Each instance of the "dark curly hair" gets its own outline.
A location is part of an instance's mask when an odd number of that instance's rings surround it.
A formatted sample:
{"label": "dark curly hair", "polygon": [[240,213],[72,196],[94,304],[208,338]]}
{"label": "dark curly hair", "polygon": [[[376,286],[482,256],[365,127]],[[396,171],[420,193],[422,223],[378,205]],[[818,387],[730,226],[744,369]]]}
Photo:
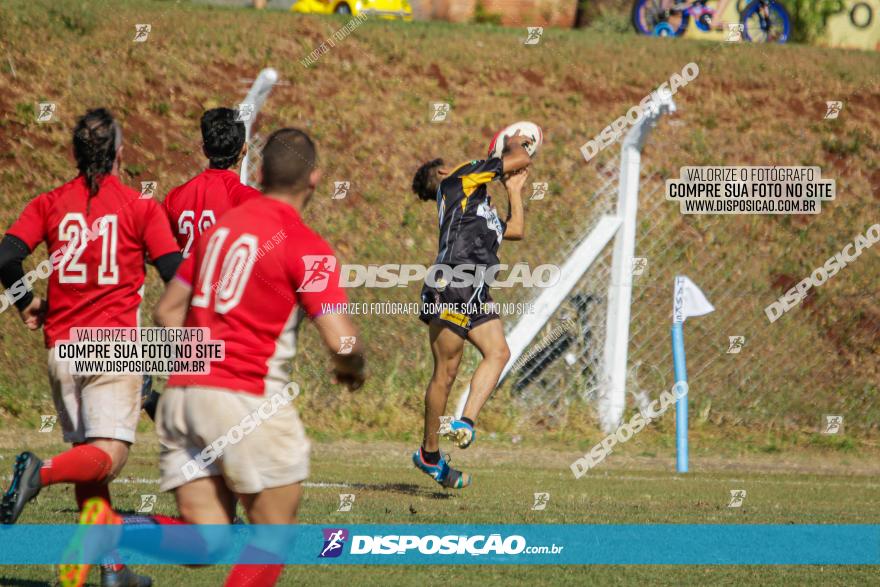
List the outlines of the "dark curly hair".
{"label": "dark curly hair", "polygon": [[413,178],[412,185],[412,191],[423,201],[431,201],[436,200],[436,193],[438,186],[435,181],[436,173],[436,169],[444,165],[444,161],[439,158],[425,163],[418,169]]}
{"label": "dark curly hair", "polygon": [[111,172],[122,137],[120,128],[109,111],[103,107],[89,111],[78,120],[73,132],[73,150],[78,170],[84,176],[89,192],[90,198],[96,195],[99,189],[100,179]]}
{"label": "dark curly hair", "polygon": [[208,158],[212,169],[227,169],[237,163],[245,141],[245,125],[238,117],[236,111],[228,108],[214,108],[204,112],[200,122],[204,153]]}

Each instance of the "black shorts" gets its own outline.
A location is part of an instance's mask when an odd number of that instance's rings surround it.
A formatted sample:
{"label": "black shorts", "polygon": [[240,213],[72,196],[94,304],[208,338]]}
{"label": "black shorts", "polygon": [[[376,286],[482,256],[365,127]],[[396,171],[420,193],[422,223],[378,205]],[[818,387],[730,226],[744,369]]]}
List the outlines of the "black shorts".
{"label": "black shorts", "polygon": [[486,284],[479,287],[468,286],[456,287],[448,286],[442,290],[424,285],[421,294],[421,309],[419,318],[428,325],[437,320],[445,327],[466,339],[469,331],[473,328],[488,321],[500,318],[495,304],[490,295]]}

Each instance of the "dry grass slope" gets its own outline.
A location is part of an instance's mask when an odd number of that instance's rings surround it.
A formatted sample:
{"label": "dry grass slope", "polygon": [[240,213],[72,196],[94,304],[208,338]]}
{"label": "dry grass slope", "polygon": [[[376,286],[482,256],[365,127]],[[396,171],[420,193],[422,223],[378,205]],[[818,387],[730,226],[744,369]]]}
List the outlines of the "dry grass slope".
{"label": "dry grass slope", "polygon": [[[316,138],[326,182],[308,211],[308,220],[332,241],[344,263],[427,263],[435,254],[434,212],[409,194],[410,176],[421,161],[437,155],[454,161],[480,156],[495,129],[512,120],[527,118],[543,124],[547,144],[534,168],[534,180],[550,181],[551,197],[527,206],[528,239],[504,245],[503,262],[551,263],[583,228],[577,207],[596,180],[597,162],[585,164],[577,148],[690,60],[699,63],[701,76],[679,94],[678,125],[663,125],[645,152],[646,186],[656,186],[684,165],[818,165],[838,182],[838,198],[815,217],[681,217],[671,204],[646,203],[639,230],[667,235],[651,285],[643,290],[658,351],[643,358],[668,371],[668,285],[674,272],[682,270],[696,278],[710,270],[748,285],[731,303],[755,313],[879,218],[880,161],[880,55],[799,47],[731,46],[548,29],[539,47],[524,47],[520,30],[430,23],[367,22],[307,70],[299,61],[343,24],[342,20],[148,2],[63,2],[12,0],[0,12],[0,226],[8,227],[30,197],[72,177],[69,135],[76,115],[91,106],[108,106],[122,119],[126,137],[124,181],[157,180],[163,194],[202,168],[196,121],[204,108],[238,103],[260,67],[277,67],[285,83],[274,90],[261,120],[261,133],[287,124],[304,128]],[[827,408],[848,415],[851,432],[872,436],[880,419],[878,350],[880,265],[874,250],[819,291],[782,327],[770,329],[753,320],[764,380],[707,378],[695,435],[741,438],[758,447],[803,442],[800,432],[814,429],[816,415]],[[372,379],[356,398],[328,386],[323,355],[304,351],[296,361],[295,378],[302,383],[305,419],[317,434],[408,438],[418,426],[423,385],[431,370],[422,325],[413,317],[372,316],[358,319],[370,349]],[[22,330],[13,311],[0,315],[0,407],[9,426],[33,421],[49,404],[41,339]],[[504,436],[523,431],[523,418],[500,393],[486,415],[485,427]],[[545,431],[548,438],[595,440],[589,406],[576,406],[562,430]],[[416,301],[419,291],[414,287],[352,291],[356,301]],[[721,313],[694,325],[694,339],[733,334]],[[58,123],[37,124],[32,113],[35,101],[58,102]],[[454,107],[448,124],[429,124],[428,103],[448,100]],[[826,100],[845,100],[844,116],[832,123],[822,120]],[[352,181],[349,198],[330,200],[333,180]],[[152,31],[146,43],[132,43],[135,23],[151,23]],[[524,291],[500,291],[497,300],[524,299]],[[151,274],[146,301],[155,301],[159,283]],[[314,348],[315,334],[306,328],[301,349]],[[693,365],[709,362],[696,351]],[[467,354],[465,369],[477,358]]]}

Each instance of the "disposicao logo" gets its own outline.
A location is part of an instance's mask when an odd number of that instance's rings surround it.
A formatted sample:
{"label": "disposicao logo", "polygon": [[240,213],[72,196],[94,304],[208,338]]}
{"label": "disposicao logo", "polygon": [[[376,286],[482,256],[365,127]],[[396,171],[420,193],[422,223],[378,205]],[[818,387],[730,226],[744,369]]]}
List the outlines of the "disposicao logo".
{"label": "disposicao logo", "polygon": [[319,555],[319,558],[332,558],[339,557],[343,551],[345,542],[349,536],[348,530],[336,528],[326,528],[322,530],[324,538],[323,548]]}

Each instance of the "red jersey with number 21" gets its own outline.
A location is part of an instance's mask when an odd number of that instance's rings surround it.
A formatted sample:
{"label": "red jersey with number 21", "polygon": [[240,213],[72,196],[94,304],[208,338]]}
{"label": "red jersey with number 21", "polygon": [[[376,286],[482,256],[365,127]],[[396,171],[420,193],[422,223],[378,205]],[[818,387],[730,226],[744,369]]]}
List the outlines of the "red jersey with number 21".
{"label": "red jersey with number 21", "polygon": [[160,206],[153,198],[142,198],[140,193],[122,184],[116,176],[108,175],[101,180],[98,193],[90,199],[85,179],[81,176],[49,192],[41,194],[31,201],[7,233],[24,241],[32,251],[42,242],[46,242],[55,269],[49,278],[47,299],[48,311],[44,326],[46,344],[49,349],[59,340],[67,340],[72,327],[137,327],[139,320],[138,311],[142,298],[141,291],[145,276],[145,256],[155,259],[179,250]]}
{"label": "red jersey with number 21", "polygon": [[228,212],[196,242],[194,251],[180,266],[176,278],[192,287],[190,305],[184,326],[210,328],[211,339],[225,341],[225,360],[211,362],[210,371],[207,375],[177,374],[168,379],[168,386],[196,386],[213,387],[260,395],[279,392],[289,381],[290,362],[295,353],[295,333],[301,310],[313,319],[325,312],[327,306],[347,303],[347,297],[339,285],[339,269],[331,247],[303,222],[296,210],[290,205],[268,197],[258,197],[250,200]]}

